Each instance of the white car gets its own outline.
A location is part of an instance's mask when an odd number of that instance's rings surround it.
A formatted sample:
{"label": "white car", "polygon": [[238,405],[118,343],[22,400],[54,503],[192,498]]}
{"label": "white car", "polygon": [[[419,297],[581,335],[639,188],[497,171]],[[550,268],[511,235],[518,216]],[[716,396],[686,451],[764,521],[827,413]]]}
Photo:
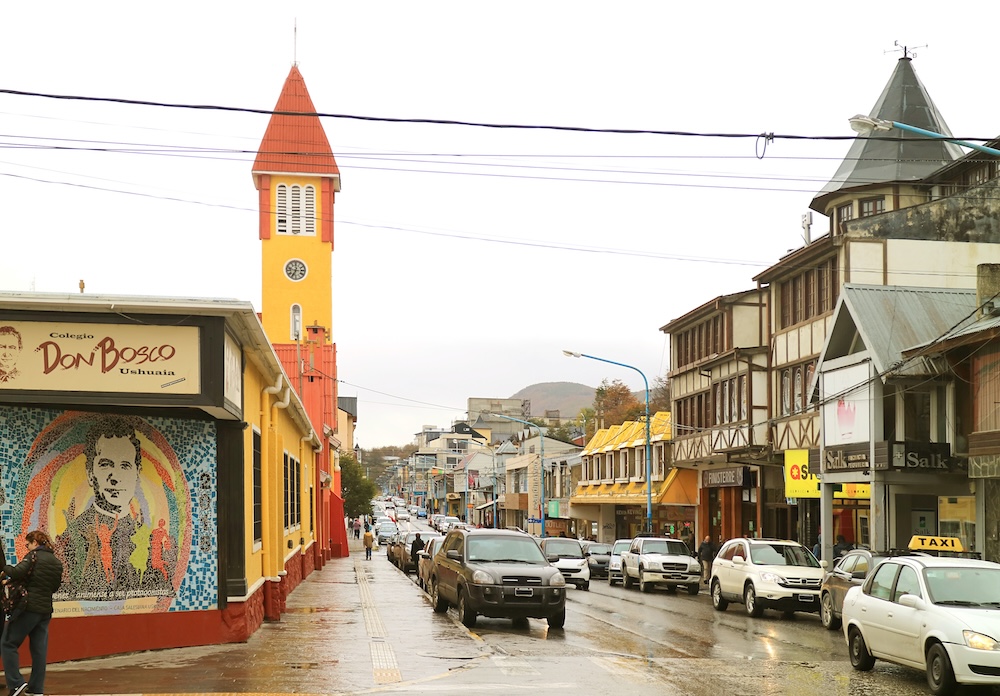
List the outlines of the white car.
{"label": "white car", "polygon": [[710,586],[713,606],[719,611],[725,611],[730,602],[741,602],[749,616],[758,617],[767,609],[774,609],[789,615],[795,612],[818,612],[820,588],[825,575],[826,562],[818,562],[811,552],[797,542],[785,540],[738,538],[726,542],[713,562]]}
{"label": "white car", "polygon": [[623,582],[623,576],[621,558],[621,554],[629,549],[632,539],[618,539],[613,543],[608,565],[608,579],[609,585],[614,585],[618,582]]}
{"label": "white car", "polygon": [[972,559],[904,556],[891,558],[880,564],[863,585],[851,588],[846,594],[842,614],[843,626],[852,665],[856,670],[871,671],[877,658],[926,671],[928,685],[932,694],[950,694],[959,684],[1000,685],[1000,564]]}
{"label": "white car", "polygon": [[572,584],[583,590],[589,590],[591,576],[589,563],[582,549],[581,543],[575,539],[559,537],[547,537],[539,541],[542,550],[548,559],[562,574],[567,584]]}
{"label": "white car", "polygon": [[410,514],[405,508],[401,508],[397,510],[396,517],[397,522],[410,520]]}
{"label": "white car", "polygon": [[455,525],[462,524],[461,519],[456,516],[444,516],[439,523],[438,529],[442,534],[446,534]]}

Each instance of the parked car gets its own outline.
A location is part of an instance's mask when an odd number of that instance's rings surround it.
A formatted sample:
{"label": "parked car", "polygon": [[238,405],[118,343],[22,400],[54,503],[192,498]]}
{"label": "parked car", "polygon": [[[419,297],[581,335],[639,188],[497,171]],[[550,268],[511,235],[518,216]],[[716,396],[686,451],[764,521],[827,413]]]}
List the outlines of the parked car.
{"label": "parked car", "polygon": [[1000,571],[1000,564],[966,558],[918,556],[888,558],[880,564],[863,584],[848,590],[843,606],[843,625],[851,663],[855,670],[867,671],[873,668],[877,659],[925,670],[930,691],[934,694],[953,694],[957,684],[1000,685]]}
{"label": "parked car", "polygon": [[820,616],[822,625],[829,630],[835,630],[841,627],[841,616],[844,599],[850,587],[860,586],[880,563],[888,558],[899,556],[926,555],[907,550],[897,550],[881,552],[875,552],[865,549],[854,549],[837,559],[824,578],[820,593]]}
{"label": "parked car", "polygon": [[419,519],[425,519],[429,516],[425,508],[417,508],[416,513],[416,517]]}
{"label": "parked car", "polygon": [[419,531],[415,530],[400,535],[401,540],[400,544],[401,548],[396,550],[396,560],[395,564],[405,573],[412,571],[416,572],[418,568],[413,561],[411,552],[411,548],[417,534],[419,533],[426,546],[429,541],[433,539],[442,538],[442,535],[432,531]]}
{"label": "parked car", "polygon": [[433,561],[433,556],[437,553],[444,538],[443,536],[434,536],[429,539],[423,551],[419,552],[417,576],[418,585],[426,591],[429,591],[429,582],[431,575],[431,568]]}
{"label": "parked car", "polygon": [[445,515],[438,513],[436,513],[432,515],[431,514],[429,523],[432,528],[440,531],[439,528],[440,521],[444,519]]}
{"label": "parked car", "polygon": [[592,579],[608,577],[608,566],[611,550],[611,544],[589,541],[584,541],[582,544],[584,554],[587,559]]}
{"label": "parked car", "polygon": [[609,585],[614,585],[618,582],[623,582],[624,577],[622,572],[621,559],[621,554],[629,549],[632,539],[618,539],[612,544],[608,564],[608,579]]}
{"label": "parked car", "polygon": [[691,555],[689,547],[682,541],[672,538],[640,535],[633,539],[628,549],[621,553],[621,566],[624,586],[629,589],[637,582],[642,592],[651,592],[656,585],[664,585],[669,592],[674,592],[680,586],[684,586],[689,594],[695,595],[699,593],[701,568],[699,561]]}
{"label": "parked car", "polygon": [[567,583],[572,584],[583,590],[589,590],[591,576],[588,562],[583,551],[582,545],[577,539],[558,537],[548,537],[540,540],[539,544],[550,563],[556,566],[563,575]]}
{"label": "parked car", "polygon": [[456,516],[445,516],[440,522],[437,530],[444,534],[448,532],[452,526],[462,524],[461,520]]}
{"label": "parked car", "polygon": [[765,609],[774,609],[789,615],[795,612],[819,612],[819,593],[825,572],[826,562],[819,562],[808,549],[796,542],[786,540],[737,538],[724,543],[713,563],[710,584],[713,605],[717,611],[725,611],[731,601],[742,602],[749,616],[760,617]]}
{"label": "parked car", "polygon": [[496,529],[462,529],[449,532],[434,557],[429,583],[434,611],[443,614],[451,604],[457,607],[460,620],[468,627],[474,627],[478,616],[518,619],[531,618],[546,618],[551,628],[561,628],[565,622],[565,580],[562,573],[548,561],[534,538],[520,532]]}
{"label": "parked car", "polygon": [[408,510],[404,508],[397,509],[396,517],[397,522],[405,521],[409,521],[411,516]]}
{"label": "parked car", "polygon": [[379,545],[385,544],[399,531],[395,523],[391,522],[384,522],[378,525],[376,531],[376,540]]}

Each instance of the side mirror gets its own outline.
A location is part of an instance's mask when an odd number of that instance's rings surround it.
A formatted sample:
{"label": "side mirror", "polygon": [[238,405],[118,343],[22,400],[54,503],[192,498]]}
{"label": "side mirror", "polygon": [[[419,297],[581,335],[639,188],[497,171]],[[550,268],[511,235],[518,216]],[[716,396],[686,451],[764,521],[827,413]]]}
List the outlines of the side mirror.
{"label": "side mirror", "polygon": [[826,569],[829,565],[828,561],[824,560],[820,560],[819,563],[821,568]]}
{"label": "side mirror", "polygon": [[923,599],[915,595],[909,594],[904,594],[899,597],[898,602],[900,605],[919,610],[924,609],[926,605]]}
{"label": "side mirror", "polygon": [[863,581],[867,575],[866,571],[855,571],[851,573],[852,580],[858,580]]}
{"label": "side mirror", "polygon": [[452,549],[446,552],[446,558],[457,561],[462,561],[462,556],[460,552],[456,550]]}
{"label": "side mirror", "polygon": [[733,557],[733,563],[736,565],[743,565],[747,562],[746,561],[744,557],[740,555],[738,555]]}
{"label": "side mirror", "polygon": [[556,555],[549,555],[548,554],[547,559],[550,563],[554,563],[558,561],[560,556]]}

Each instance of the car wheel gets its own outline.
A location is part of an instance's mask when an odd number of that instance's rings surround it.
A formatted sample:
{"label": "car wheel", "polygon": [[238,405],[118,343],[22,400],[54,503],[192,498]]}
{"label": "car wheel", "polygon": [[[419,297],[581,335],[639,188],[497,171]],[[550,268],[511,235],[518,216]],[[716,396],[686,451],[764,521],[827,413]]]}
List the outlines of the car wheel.
{"label": "car wheel", "polygon": [[444,598],[440,596],[437,578],[432,578],[430,584],[430,591],[433,609],[437,613],[445,613],[448,608],[448,602]]}
{"label": "car wheel", "polygon": [[581,589],[585,591],[589,591],[590,583],[589,581],[585,581],[581,586]]}
{"label": "car wheel", "polygon": [[698,595],[700,591],[700,586],[697,584],[692,584],[687,586],[687,591],[689,595]]}
{"label": "car wheel", "polygon": [[841,627],[841,619],[834,616],[833,599],[831,593],[827,592],[822,594],[820,604],[820,616],[823,627],[832,631]]}
{"label": "car wheel", "polygon": [[942,644],[936,643],[927,651],[927,678],[928,686],[932,694],[939,696],[953,693],[956,687],[956,682],[954,672],[946,650]]}
{"label": "car wheel", "polygon": [[757,601],[756,596],[755,589],[752,583],[747,583],[744,592],[744,604],[746,612],[750,617],[757,618],[763,615],[763,606]]}
{"label": "car wheel", "polygon": [[477,619],[477,613],[468,606],[467,594],[464,590],[460,589],[458,599],[458,612],[460,621],[468,628],[475,627]]}
{"label": "car wheel", "polygon": [[609,575],[608,578],[608,582],[609,586],[615,586],[616,584],[616,580],[614,579]]}
{"label": "car wheel", "polygon": [[724,611],[727,609],[729,602],[722,597],[721,585],[718,579],[712,581],[711,590],[711,595],[713,607],[718,611]]}
{"label": "car wheel", "polygon": [[856,627],[850,627],[849,632],[848,641],[849,657],[853,668],[860,671],[869,671],[873,668],[876,661],[869,651],[860,630]]}
{"label": "car wheel", "polygon": [[565,621],[566,614],[565,612],[565,608],[559,611],[559,612],[548,617],[547,621],[550,628],[557,628],[555,629],[563,628]]}
{"label": "car wheel", "polygon": [[645,578],[645,574],[641,567],[639,570],[639,587],[641,592],[646,593],[651,592],[653,588],[653,584],[646,581]]}
{"label": "car wheel", "polygon": [[634,579],[629,575],[627,571],[623,568],[622,574],[623,576],[623,584],[626,589],[632,588],[634,584]]}

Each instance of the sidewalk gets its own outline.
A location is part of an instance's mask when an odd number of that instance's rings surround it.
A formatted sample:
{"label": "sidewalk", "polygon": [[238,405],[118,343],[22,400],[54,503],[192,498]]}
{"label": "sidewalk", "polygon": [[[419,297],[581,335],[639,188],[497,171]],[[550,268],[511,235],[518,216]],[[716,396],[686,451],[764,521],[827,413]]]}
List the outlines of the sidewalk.
{"label": "sidewalk", "polygon": [[372,561],[366,561],[360,540],[349,539],[350,557],[330,560],[322,570],[312,573],[288,598],[287,611],[278,623],[265,623],[246,643],[156,651],[49,665],[46,678],[46,695],[57,696],[72,694],[353,694],[435,677],[487,654],[485,646],[449,616],[436,614],[417,585],[386,560],[384,547],[374,551]]}

